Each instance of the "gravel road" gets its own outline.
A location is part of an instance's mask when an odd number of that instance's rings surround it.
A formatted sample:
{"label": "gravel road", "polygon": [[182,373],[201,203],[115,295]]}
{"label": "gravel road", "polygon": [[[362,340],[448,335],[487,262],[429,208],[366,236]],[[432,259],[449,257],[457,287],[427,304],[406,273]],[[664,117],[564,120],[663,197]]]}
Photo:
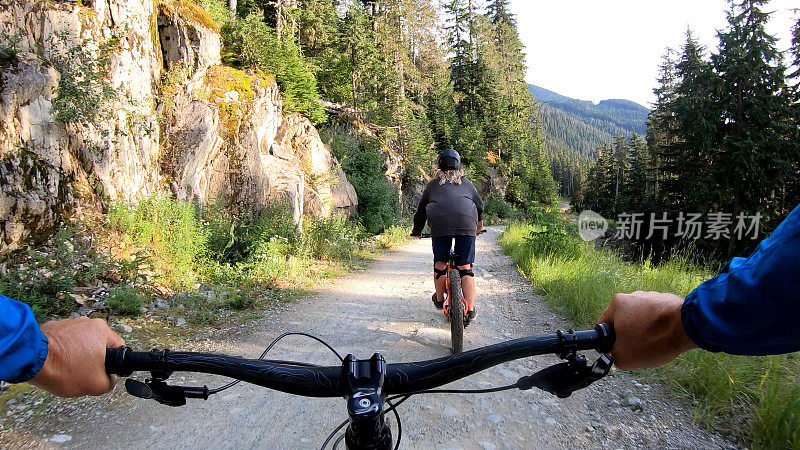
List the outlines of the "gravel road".
{"label": "gravel road", "polygon": [[[489,449],[524,448],[735,448],[726,438],[693,426],[690,411],[667,395],[663,386],[642,384],[629,374],[615,371],[609,377],[565,400],[535,390],[479,395],[433,395],[413,397],[402,406],[403,448],[460,448]],[[62,401],[33,396],[29,401],[41,403],[12,405],[7,414],[17,423],[2,433],[0,447],[133,448],[318,448],[329,432],[347,416],[342,399],[305,399],[242,384],[206,401],[196,400],[179,409],[125,396],[119,388],[111,395],[98,398]],[[289,330],[307,331],[322,337],[342,353],[367,358],[378,350],[390,362],[435,358],[449,355],[449,327],[430,301],[432,264],[429,240],[416,241],[382,257],[364,271],[333,281],[302,300],[265,312],[254,326],[199,345],[202,349],[254,357],[279,333]],[[569,328],[569,323],[554,313],[542,298],[536,294],[495,242],[501,229],[494,228],[478,239],[476,269],[478,319],[465,330],[465,350],[513,338]],[[549,356],[508,363],[467,378],[450,386],[481,388],[508,384],[558,360]],[[308,340],[290,339],[279,345],[274,357],[333,364],[337,362],[330,352]],[[216,386],[222,379],[178,374],[172,380]]]}

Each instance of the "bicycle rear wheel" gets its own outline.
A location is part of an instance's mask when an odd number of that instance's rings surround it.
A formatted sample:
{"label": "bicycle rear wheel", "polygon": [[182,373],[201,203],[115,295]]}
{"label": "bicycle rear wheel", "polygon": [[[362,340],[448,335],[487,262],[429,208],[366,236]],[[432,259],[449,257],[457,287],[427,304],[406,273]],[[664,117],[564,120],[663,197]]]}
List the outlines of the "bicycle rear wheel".
{"label": "bicycle rear wheel", "polygon": [[449,312],[448,316],[450,321],[452,349],[453,354],[460,354],[463,350],[464,316],[464,301],[461,286],[460,275],[457,269],[454,268],[449,271]]}

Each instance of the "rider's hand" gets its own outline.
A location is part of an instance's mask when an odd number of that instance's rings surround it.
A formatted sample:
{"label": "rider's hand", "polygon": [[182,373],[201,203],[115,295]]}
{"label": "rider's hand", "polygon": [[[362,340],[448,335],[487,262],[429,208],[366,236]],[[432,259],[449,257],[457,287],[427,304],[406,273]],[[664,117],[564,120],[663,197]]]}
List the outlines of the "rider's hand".
{"label": "rider's hand", "polygon": [[686,333],[681,321],[681,310],[683,299],[673,294],[637,291],[630,294],[618,294],[614,296],[611,303],[599,318],[599,322],[613,324],[616,332],[616,341],[611,353],[615,364],[619,369],[626,370],[658,366],[667,363],[682,353],[696,347]]}
{"label": "rider's hand", "polygon": [[103,319],[75,318],[48,322],[41,326],[42,331],[48,339],[48,354],[40,372],[29,382],[56,395],[66,397],[73,397],[85,395],[100,395],[110,391],[114,386],[114,378],[106,373],[104,365],[106,348],[124,346],[124,340],[110,329]]}

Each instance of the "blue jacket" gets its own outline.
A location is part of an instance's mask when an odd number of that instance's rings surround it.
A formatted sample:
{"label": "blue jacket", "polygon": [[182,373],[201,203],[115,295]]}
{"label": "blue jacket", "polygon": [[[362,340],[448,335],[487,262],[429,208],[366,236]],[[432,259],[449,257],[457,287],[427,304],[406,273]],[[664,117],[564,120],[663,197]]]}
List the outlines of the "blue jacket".
{"label": "blue jacket", "polygon": [[789,215],[768,238],[761,242],[755,251],[747,258],[738,257],[731,260],[718,275],[704,282],[687,296],[682,308],[682,321],[687,334],[699,347],[710,351],[744,355],[780,354],[800,351],[800,205]]}
{"label": "blue jacket", "polygon": [[42,333],[31,309],[25,304],[0,295],[0,380],[15,383],[27,381],[35,376],[41,368],[48,354],[48,341],[44,334]]}

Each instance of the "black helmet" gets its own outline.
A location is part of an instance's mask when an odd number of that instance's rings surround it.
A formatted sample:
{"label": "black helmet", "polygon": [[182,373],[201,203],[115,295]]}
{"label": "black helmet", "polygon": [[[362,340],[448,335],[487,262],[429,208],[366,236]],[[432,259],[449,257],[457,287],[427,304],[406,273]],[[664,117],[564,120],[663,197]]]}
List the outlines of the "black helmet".
{"label": "black helmet", "polygon": [[458,170],[461,166],[461,158],[458,152],[452,149],[444,149],[439,155],[437,164],[440,170]]}

